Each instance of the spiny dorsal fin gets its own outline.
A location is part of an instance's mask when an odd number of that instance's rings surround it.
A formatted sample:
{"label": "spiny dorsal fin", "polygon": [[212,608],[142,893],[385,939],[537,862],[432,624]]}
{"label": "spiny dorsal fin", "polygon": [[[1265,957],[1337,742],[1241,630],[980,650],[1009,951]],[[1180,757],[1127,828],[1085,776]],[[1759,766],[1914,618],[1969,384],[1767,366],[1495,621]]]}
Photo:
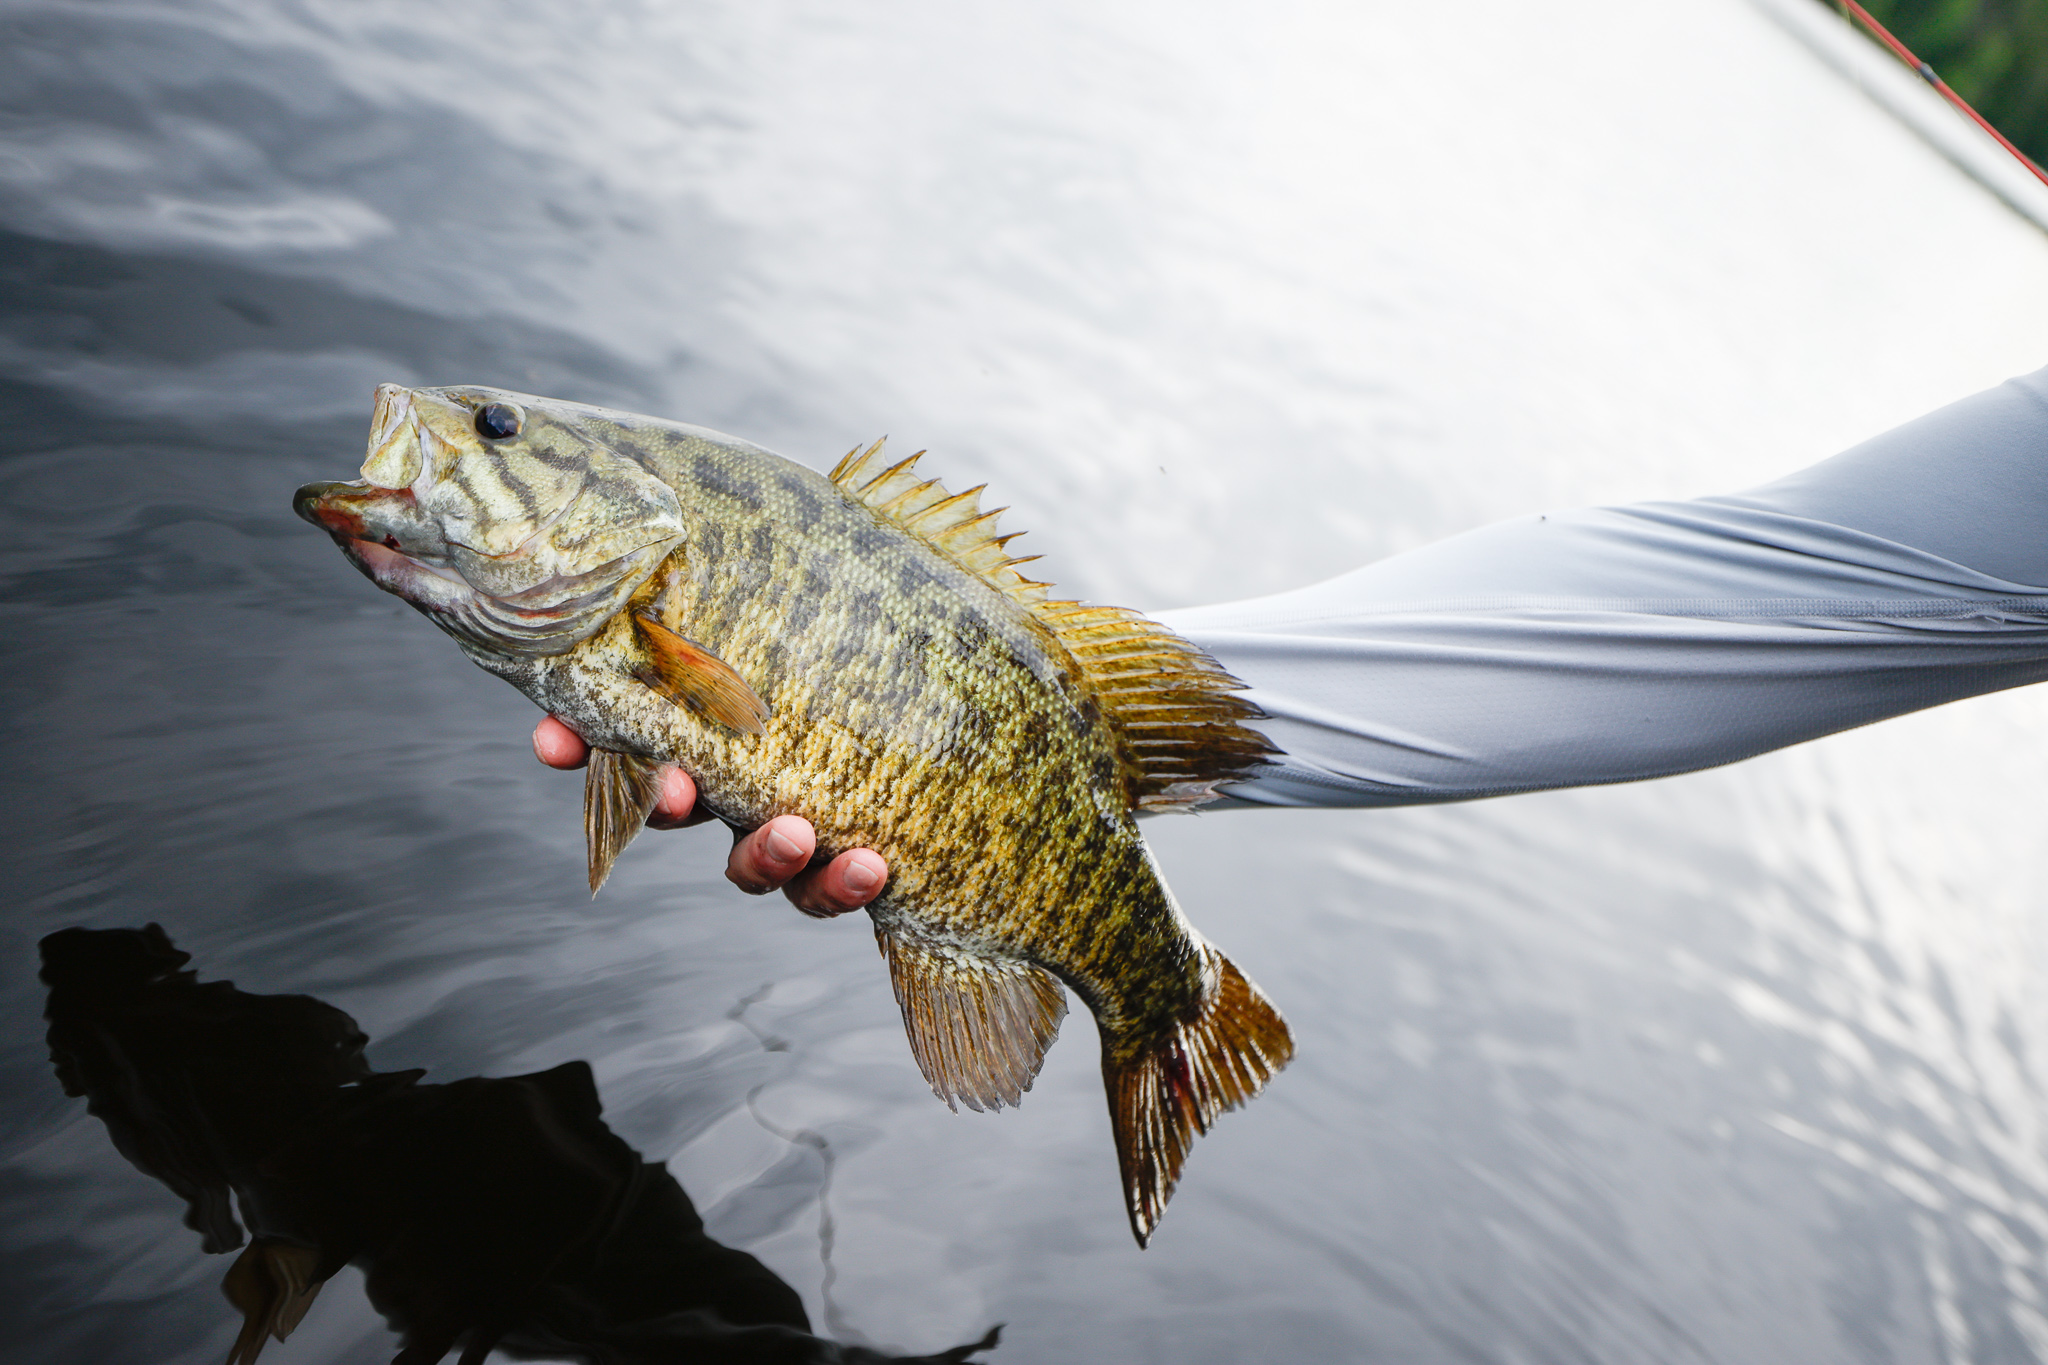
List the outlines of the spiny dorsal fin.
{"label": "spiny dorsal fin", "polygon": [[1191,1144],[1222,1113],[1246,1103],[1292,1058],[1294,1047],[1289,1027],[1259,989],[1219,952],[1204,944],[1202,948],[1211,979],[1198,1015],[1161,1037],[1129,1038],[1103,1033],[1103,1070],[1131,1227],[1141,1247],[1147,1242],[1172,1193]]}
{"label": "spiny dorsal fin", "polygon": [[1020,534],[997,535],[996,525],[1003,508],[984,512],[977,505],[985,484],[956,495],[948,492],[937,480],[921,480],[913,471],[922,451],[892,465],[883,456],[883,440],[878,440],[864,451],[857,448],[842,459],[829,476],[834,483],[879,514],[886,517],[1027,607],[1043,599],[1049,585],[1023,576],[1014,566],[1034,561],[1038,556],[1011,556],[1005,547]]}
{"label": "spiny dorsal fin", "polygon": [[1046,601],[1031,608],[1076,661],[1082,686],[1097,702],[1117,733],[1131,806],[1143,809],[1188,807],[1213,798],[1217,785],[1246,776],[1277,751],[1264,736],[1241,723],[1264,715],[1256,706],[1234,694],[1244,686],[1205,652],[1137,611],[1066,601]]}
{"label": "spiny dorsal fin", "polygon": [[645,610],[635,610],[631,622],[643,648],[644,662],[633,671],[637,679],[672,702],[744,733],[761,734],[771,714],[769,707],[737,672],[722,659],[667,628]]}
{"label": "spiny dorsal fin", "polygon": [[661,787],[660,765],[652,760],[595,747],[590,752],[586,778],[584,818],[587,850],[589,886],[594,897],[607,879],[618,855],[641,831],[659,796]]}
{"label": "spiny dorsal fin", "polygon": [[996,535],[996,520],[1003,508],[984,513],[977,508],[980,487],[952,496],[935,480],[922,480],[912,471],[923,452],[891,465],[880,442],[848,453],[829,476],[835,484],[1025,606],[1057,638],[1076,663],[1080,684],[1093,696],[1118,734],[1129,805],[1143,809],[1190,807],[1214,797],[1217,786],[1245,776],[1277,751],[1262,735],[1240,723],[1263,716],[1257,707],[1235,695],[1244,686],[1200,649],[1134,610],[1047,599],[1048,585],[1017,573],[1015,566],[1030,560],[1008,556],[1006,546],[1017,534]]}
{"label": "spiny dorsal fin", "polygon": [[959,948],[918,941],[878,926],[877,941],[887,961],[913,1053],[933,1091],[952,1108],[959,1102],[976,1111],[1018,1105],[1034,1078],[1066,1012],[1065,994],[1056,978],[1027,962],[982,957]]}

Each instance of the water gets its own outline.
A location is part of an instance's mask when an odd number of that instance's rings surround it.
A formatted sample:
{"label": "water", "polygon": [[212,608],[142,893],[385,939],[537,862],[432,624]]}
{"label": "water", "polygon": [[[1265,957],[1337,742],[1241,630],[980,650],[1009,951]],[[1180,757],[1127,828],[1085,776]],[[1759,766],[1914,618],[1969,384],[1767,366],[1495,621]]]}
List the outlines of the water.
{"label": "water", "polygon": [[[1188,913],[1288,1011],[1301,1056],[1261,1099],[1202,1142],[1150,1251],[1124,1229],[1089,1025],[1076,1016],[1021,1111],[951,1115],[918,1080],[864,922],[813,923],[722,882],[722,839],[702,831],[643,839],[594,904],[582,893],[577,783],[530,760],[528,705],[359,578],[287,506],[298,483],[353,471],[375,381],[492,383],[687,418],[821,465],[882,431],[964,484],[989,479],[1057,583],[1086,596],[1156,609],[1281,589],[1484,521],[1549,505],[1703,493],[1754,483],[2041,360],[2045,243],[1743,4],[1267,7],[908,4],[871,14],[820,6],[193,3],[5,6],[0,184],[8,753],[0,1262],[11,1361],[223,1359],[238,1325],[172,1194],[125,1162],[47,1067],[34,943],[58,927],[163,924],[206,978],[319,998],[355,1017],[377,1069],[504,1077],[587,1059],[613,1131],[682,1182],[717,1240],[759,1256],[837,1338],[931,1351],[1008,1323],[996,1360],[2001,1361],[2048,1358],[2048,869],[2037,818],[2048,701],[1990,697],[1692,779],[1411,812],[1227,813],[1148,827]],[[395,1344],[346,1271],[269,1360],[376,1362]]]}

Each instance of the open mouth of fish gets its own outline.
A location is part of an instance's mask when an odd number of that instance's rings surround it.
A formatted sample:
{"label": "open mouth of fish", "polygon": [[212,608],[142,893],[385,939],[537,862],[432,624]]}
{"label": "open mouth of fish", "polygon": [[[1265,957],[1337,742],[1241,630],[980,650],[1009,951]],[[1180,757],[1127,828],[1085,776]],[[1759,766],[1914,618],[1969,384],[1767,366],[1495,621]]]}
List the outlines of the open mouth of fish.
{"label": "open mouth of fish", "polygon": [[[378,525],[400,524],[419,516],[411,491],[380,488],[361,480],[342,483],[309,484],[300,489],[293,504],[300,517],[328,531],[348,559],[377,585],[427,611],[466,617],[486,605],[492,616],[509,615],[538,625],[572,619],[609,599],[621,577],[659,540],[584,572],[547,577],[517,593],[484,595],[468,582],[448,560],[430,552],[404,546],[395,533],[376,534]],[[526,542],[500,560],[512,561],[529,554],[548,532],[544,526]]]}
{"label": "open mouth of fish", "polygon": [[420,517],[410,490],[380,488],[363,480],[308,484],[295,494],[294,509],[303,519],[328,531],[345,556],[378,586],[428,610],[455,610],[475,603],[477,592],[446,560],[420,552],[407,552],[394,532],[376,533],[376,524],[399,524]]}

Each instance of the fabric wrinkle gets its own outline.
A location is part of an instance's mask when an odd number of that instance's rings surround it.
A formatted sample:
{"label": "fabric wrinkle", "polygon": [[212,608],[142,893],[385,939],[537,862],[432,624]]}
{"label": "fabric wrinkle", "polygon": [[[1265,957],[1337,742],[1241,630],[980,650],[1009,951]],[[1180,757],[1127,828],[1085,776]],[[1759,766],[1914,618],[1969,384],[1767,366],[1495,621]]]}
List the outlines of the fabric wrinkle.
{"label": "fabric wrinkle", "polygon": [[2048,679],[2048,454],[2048,369],[1964,400],[1784,479],[1744,493],[1527,515],[1460,535],[1288,593],[1160,615],[1246,683],[1284,757],[1229,792],[1233,804],[1372,806],[1438,803],[1553,788],[1640,780],[1708,768],[1929,706]]}

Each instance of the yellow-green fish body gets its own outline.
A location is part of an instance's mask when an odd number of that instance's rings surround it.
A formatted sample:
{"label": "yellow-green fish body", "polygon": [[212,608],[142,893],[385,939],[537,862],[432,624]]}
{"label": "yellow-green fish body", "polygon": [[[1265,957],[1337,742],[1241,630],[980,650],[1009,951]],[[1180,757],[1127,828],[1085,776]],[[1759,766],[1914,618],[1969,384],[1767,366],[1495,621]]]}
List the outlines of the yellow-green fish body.
{"label": "yellow-green fish body", "polygon": [[361,569],[444,625],[475,662],[513,683],[593,746],[586,805],[594,889],[651,809],[661,763],[690,771],[707,808],[742,830],[797,813],[818,829],[819,857],[868,846],[888,860],[890,880],[870,908],[918,1063],[941,1098],[979,1108],[1019,1102],[1065,1012],[1059,982],[1072,987],[1096,1015],[1132,1228],[1147,1240],[1195,1132],[1257,1091],[1292,1053],[1287,1028],[1256,988],[1186,923],[1159,874],[1133,816],[1139,806],[1192,805],[1269,753],[1231,679],[1196,649],[1133,612],[1054,600],[1020,573],[973,492],[954,496],[872,449],[848,457],[829,479],[757,447],[701,429],[485,389],[406,390],[382,387],[363,482],[301,489],[300,512],[332,532]]}

